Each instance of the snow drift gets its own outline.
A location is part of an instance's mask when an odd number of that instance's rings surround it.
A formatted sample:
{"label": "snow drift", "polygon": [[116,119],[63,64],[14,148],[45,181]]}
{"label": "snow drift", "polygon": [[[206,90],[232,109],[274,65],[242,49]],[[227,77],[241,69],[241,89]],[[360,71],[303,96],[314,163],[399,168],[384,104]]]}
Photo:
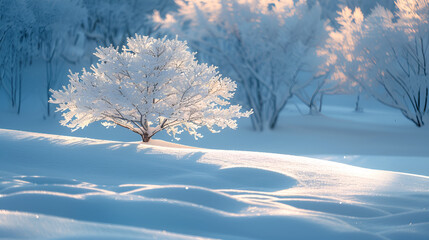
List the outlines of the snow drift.
{"label": "snow drift", "polygon": [[85,239],[92,238],[115,239],[181,239],[206,238],[239,239],[356,239],[425,239],[429,236],[429,177],[361,168],[334,162],[296,156],[253,152],[198,149],[156,140],[149,144],[101,140],[0,129],[0,238],[62,238]]}

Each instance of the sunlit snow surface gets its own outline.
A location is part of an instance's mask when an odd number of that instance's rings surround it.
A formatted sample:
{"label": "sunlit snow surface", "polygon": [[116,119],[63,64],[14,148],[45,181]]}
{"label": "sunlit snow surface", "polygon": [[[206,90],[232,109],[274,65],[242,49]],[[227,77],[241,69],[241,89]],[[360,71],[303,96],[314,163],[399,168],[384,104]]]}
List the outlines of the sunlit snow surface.
{"label": "sunlit snow surface", "polygon": [[153,141],[150,145],[133,142],[110,141],[0,129],[0,238],[112,239],[191,239],[196,237],[230,239],[429,239],[429,177],[361,168],[329,161],[286,155],[253,152],[198,149],[160,141]]}

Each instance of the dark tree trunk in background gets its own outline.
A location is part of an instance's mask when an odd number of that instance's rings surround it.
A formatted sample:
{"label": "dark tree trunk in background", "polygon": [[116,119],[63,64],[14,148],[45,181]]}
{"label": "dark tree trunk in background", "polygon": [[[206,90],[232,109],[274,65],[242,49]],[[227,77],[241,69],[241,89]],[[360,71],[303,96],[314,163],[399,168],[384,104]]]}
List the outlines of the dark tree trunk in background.
{"label": "dark tree trunk in background", "polygon": [[358,94],[357,97],[355,105],[355,112],[362,112],[362,109],[360,105],[360,94]]}
{"label": "dark tree trunk in background", "polygon": [[322,111],[323,101],[324,93],[322,92],[320,96],[319,109],[320,114]]}

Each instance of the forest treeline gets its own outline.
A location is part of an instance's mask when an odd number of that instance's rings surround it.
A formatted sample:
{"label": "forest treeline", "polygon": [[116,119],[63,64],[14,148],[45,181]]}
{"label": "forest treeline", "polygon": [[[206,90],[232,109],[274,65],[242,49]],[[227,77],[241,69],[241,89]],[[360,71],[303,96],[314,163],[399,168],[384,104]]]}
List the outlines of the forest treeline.
{"label": "forest treeline", "polygon": [[[137,34],[158,37],[176,38],[187,41],[199,61],[218,66],[219,72],[237,82],[238,86],[236,100],[249,110],[254,110],[251,117],[254,129],[259,130],[276,128],[279,115],[292,97],[299,99],[312,114],[322,111],[324,96],[332,94],[353,94],[359,97],[363,93],[370,95],[383,104],[396,109],[417,126],[423,126],[428,113],[429,79],[428,58],[429,36],[429,0],[382,0],[378,1],[336,0],[317,1],[313,0],[284,0],[280,1],[264,0],[162,0],[131,0],[127,1],[103,0],[0,0],[0,93],[12,110],[19,114],[22,110],[23,86],[28,81],[36,81],[43,86],[44,92],[41,97],[46,104],[44,116],[49,116],[54,111],[48,101],[51,97],[50,89],[57,89],[59,76],[68,75],[66,66],[96,63],[92,54],[97,46],[106,47],[112,45],[121,50],[129,38]],[[41,79],[23,79],[23,71],[36,63],[44,64],[45,77]],[[359,110],[358,99],[355,110]]]}

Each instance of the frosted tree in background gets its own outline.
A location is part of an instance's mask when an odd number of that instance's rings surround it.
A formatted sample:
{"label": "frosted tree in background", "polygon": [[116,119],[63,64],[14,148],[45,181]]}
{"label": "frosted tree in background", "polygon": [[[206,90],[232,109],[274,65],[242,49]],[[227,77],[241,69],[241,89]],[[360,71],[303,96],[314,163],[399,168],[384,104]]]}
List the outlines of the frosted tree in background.
{"label": "frosted tree in background", "polygon": [[50,114],[50,104],[47,102],[51,95],[49,90],[54,87],[58,79],[59,72],[63,63],[62,54],[71,46],[70,41],[74,39],[75,31],[86,15],[86,11],[75,1],[69,0],[58,1],[46,0],[40,0],[36,1],[30,1],[29,6],[35,18],[35,22],[33,28],[35,38],[37,42],[38,50],[38,54],[45,63],[46,76],[45,85],[45,96],[44,100],[47,104],[46,108],[48,117]]}
{"label": "frosted tree in background", "polygon": [[[99,45],[106,47],[110,45],[119,46],[125,45],[127,38],[132,36],[137,33],[146,35],[150,35],[152,31],[152,25],[148,19],[155,9],[160,12],[173,9],[175,5],[173,0],[129,0],[125,1],[117,0],[82,0],[82,5],[87,9],[88,13],[87,17],[81,26],[82,29],[89,43],[94,43],[98,46]],[[93,44],[88,44],[89,49],[93,50]]]}
{"label": "frosted tree in background", "polygon": [[362,37],[364,25],[364,16],[360,8],[356,8],[353,12],[350,8],[346,7],[338,12],[338,16],[335,20],[339,26],[339,30],[330,33],[330,37],[327,42],[325,49],[330,52],[330,57],[327,64],[333,67],[329,81],[333,83],[335,92],[341,94],[357,94],[357,98],[355,111],[360,111],[359,101],[361,93],[363,90],[361,85],[355,80],[359,74],[358,69],[358,65],[352,64],[348,64],[356,61],[357,56],[354,55],[355,48],[357,43]]}
{"label": "frosted tree in background", "polygon": [[6,0],[0,0],[0,77],[0,90],[6,93],[12,106],[17,112],[19,114],[21,110],[22,92],[22,83],[23,79],[22,74],[23,70],[31,61],[35,47],[32,37],[34,33],[32,27],[35,21],[34,15],[29,9],[27,5],[27,1],[23,0],[10,1]]}
{"label": "frosted tree in background", "polygon": [[240,112],[241,107],[237,105],[230,105],[229,101],[233,96],[237,85],[228,78],[223,78],[218,74],[216,67],[198,63],[195,59],[195,53],[189,52],[185,41],[159,39],[136,35],[136,38],[129,38],[127,44],[121,51],[111,46],[106,48],[100,47],[95,54],[99,58],[99,62],[88,71],[84,69],[82,74],[76,73],[69,74],[70,82],[68,86],[58,91],[52,91],[53,95],[51,103],[60,104],[56,111],[62,111],[64,119],[60,124],[75,129],[83,128],[94,121],[103,121],[102,125],[109,126],[118,125],[139,134],[144,142],[148,142],[153,135],[164,129],[173,136],[185,130],[196,138],[203,137],[197,131],[200,127],[205,126],[212,132],[216,132],[216,127],[224,128],[228,127],[233,128],[237,126],[235,118],[248,117],[252,112]]}
{"label": "frosted tree in background", "polygon": [[341,12],[341,10],[346,8],[353,9],[358,8],[364,14],[370,14],[372,9],[378,5],[382,6],[392,11],[395,9],[395,4],[394,0],[319,0],[321,1],[313,0],[308,0],[309,5],[311,6],[317,2],[321,5],[322,11],[322,17],[330,20],[330,22],[336,29],[342,26],[336,19],[338,16],[337,12]]}
{"label": "frosted tree in background", "polygon": [[[429,0],[397,0],[396,5],[398,9],[396,13],[397,19],[393,13],[380,6],[376,7],[367,18],[359,17],[359,21],[346,21],[346,14],[340,17],[346,23],[342,29],[333,36],[333,40],[344,46],[353,46],[343,48],[339,51],[337,64],[347,78],[358,83],[381,103],[400,110],[404,116],[414,123],[418,127],[423,126],[428,111],[429,91],[428,53],[429,41]],[[346,29],[354,29],[354,38],[349,37],[350,31]]]}
{"label": "frosted tree in background", "polygon": [[[170,12],[164,19],[155,13],[153,20],[159,25],[161,33],[168,33],[185,39],[190,43],[192,48],[198,50],[200,58],[219,66],[221,72],[237,80],[241,87],[240,95],[249,109],[253,109],[252,122],[256,130],[275,127],[280,113],[284,108],[292,96],[296,95],[305,102],[313,106],[315,97],[324,85],[324,69],[319,68],[325,61],[325,57],[318,54],[318,48],[324,45],[324,41],[328,36],[329,29],[324,21],[320,19],[321,11],[320,6],[316,4],[310,9],[304,0],[295,2],[291,0],[279,1],[233,0],[216,0],[212,1],[196,0],[187,1],[175,0],[179,8],[177,12]],[[310,95],[302,90],[312,84],[316,86]]]}

